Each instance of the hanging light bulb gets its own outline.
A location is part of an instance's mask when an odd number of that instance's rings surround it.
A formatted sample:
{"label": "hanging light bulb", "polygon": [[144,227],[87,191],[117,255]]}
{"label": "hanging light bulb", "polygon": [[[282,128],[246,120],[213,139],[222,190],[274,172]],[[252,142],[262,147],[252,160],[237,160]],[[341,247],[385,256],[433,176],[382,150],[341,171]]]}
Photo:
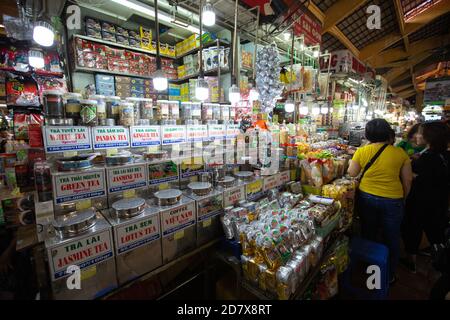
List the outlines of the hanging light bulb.
{"label": "hanging light bulb", "polygon": [[356,104],[353,104],[352,107],[353,110],[358,110],[359,108],[360,107]]}
{"label": "hanging light bulb", "polygon": [[288,39],[289,41],[291,37],[291,33],[289,32],[284,32],[283,34],[284,40],[288,41]]}
{"label": "hanging light bulb", "polygon": [[55,33],[53,27],[48,23],[44,21],[39,21],[35,23],[33,31],[33,40],[40,45],[45,47],[49,47],[53,45],[54,41]]}
{"label": "hanging light bulb", "polygon": [[333,107],[330,107],[330,111],[329,109],[330,113],[333,113],[334,110]]}
{"label": "hanging light bulb", "polygon": [[158,91],[162,91],[167,90],[168,86],[168,82],[167,78],[163,72],[161,71],[163,70],[157,70],[153,75],[153,83],[154,89]]}
{"label": "hanging light bulb", "polygon": [[213,8],[210,2],[208,1],[207,1],[202,10],[202,16],[203,24],[206,26],[212,26],[215,24],[216,16]]}
{"label": "hanging light bulb", "polygon": [[197,100],[204,101],[208,99],[209,95],[209,88],[208,84],[203,78],[199,78],[197,81],[195,89],[195,96]]}
{"label": "hanging light bulb", "polygon": [[318,104],[314,104],[312,108],[312,114],[315,115],[319,115],[320,113],[320,108]]}
{"label": "hanging light bulb", "polygon": [[287,113],[291,113],[294,112],[295,108],[295,102],[293,100],[289,99],[285,102],[284,108]]}
{"label": "hanging light bulb", "polygon": [[313,56],[314,58],[318,58],[320,54],[320,50],[319,49],[315,49],[314,51],[313,49]]}
{"label": "hanging light bulb", "polygon": [[327,114],[328,112],[328,107],[324,106],[326,107],[322,107],[321,109],[321,113],[323,114]]}
{"label": "hanging light bulb", "polygon": [[40,69],[44,68],[45,64],[44,60],[44,56],[42,52],[37,50],[29,50],[28,57],[29,61],[29,65],[36,69]]}
{"label": "hanging light bulb", "polygon": [[308,107],[304,105],[300,106],[300,107],[299,111],[301,115],[307,115],[309,112]]}
{"label": "hanging light bulb", "polygon": [[299,45],[299,50],[302,51],[305,49],[304,40],[303,38],[302,38]]}
{"label": "hanging light bulb", "polygon": [[229,90],[229,101],[233,104],[237,103],[240,101],[241,97],[240,92],[240,88],[238,88],[234,83],[231,88]]}

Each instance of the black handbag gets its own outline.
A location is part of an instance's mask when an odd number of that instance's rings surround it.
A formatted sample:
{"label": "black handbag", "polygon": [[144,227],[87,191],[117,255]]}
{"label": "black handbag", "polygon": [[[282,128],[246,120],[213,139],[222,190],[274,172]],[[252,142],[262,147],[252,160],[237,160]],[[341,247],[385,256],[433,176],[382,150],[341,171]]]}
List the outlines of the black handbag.
{"label": "black handbag", "polygon": [[354,217],[359,217],[359,192],[360,192],[359,188],[359,184],[362,180],[365,174],[375,162],[379,157],[383,151],[387,148],[388,144],[384,144],[371,159],[366,165],[363,170],[359,177],[356,179],[358,182],[358,186],[355,191],[354,212]]}

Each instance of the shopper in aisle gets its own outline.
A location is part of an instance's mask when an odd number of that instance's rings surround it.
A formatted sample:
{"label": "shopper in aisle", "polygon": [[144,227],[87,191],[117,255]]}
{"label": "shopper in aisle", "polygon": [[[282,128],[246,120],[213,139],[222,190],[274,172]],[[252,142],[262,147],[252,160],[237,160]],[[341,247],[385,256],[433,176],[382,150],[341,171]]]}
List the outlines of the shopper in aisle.
{"label": "shopper in aisle", "polygon": [[450,129],[444,123],[438,122],[423,123],[419,129],[419,134],[421,134],[426,144],[426,148],[417,159],[413,159],[412,166],[414,177],[410,194],[407,199],[406,204],[405,218],[402,228],[402,234],[407,257],[401,261],[413,272],[416,273],[416,257],[422,237],[424,231],[428,241],[431,245],[442,243],[444,239],[444,231],[448,223],[447,218],[447,214],[449,202],[449,160],[447,148],[450,135]]}
{"label": "shopper in aisle", "polygon": [[382,231],[382,242],[388,247],[390,254],[390,279],[392,283],[395,279],[395,272],[399,258],[401,230],[401,223],[403,218],[404,200],[409,192],[412,179],[412,172],[409,158],[403,150],[392,145],[392,129],[385,119],[374,119],[367,123],[365,131],[366,138],[370,143],[355,152],[348,171],[349,175],[355,177],[360,176],[359,192],[357,200],[358,213],[361,219],[361,229],[362,237],[372,241],[378,241],[378,231]]}
{"label": "shopper in aisle", "polygon": [[424,146],[423,141],[421,138],[421,133],[420,135],[419,130],[420,124],[418,123],[412,126],[408,132],[406,138],[396,145],[399,147],[403,149],[410,157],[418,154],[425,149],[425,144]]}

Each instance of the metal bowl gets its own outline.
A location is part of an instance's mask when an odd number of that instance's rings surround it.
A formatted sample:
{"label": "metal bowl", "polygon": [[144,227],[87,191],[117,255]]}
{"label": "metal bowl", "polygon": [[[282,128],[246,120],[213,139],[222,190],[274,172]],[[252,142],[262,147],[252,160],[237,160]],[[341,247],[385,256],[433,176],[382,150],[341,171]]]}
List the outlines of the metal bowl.
{"label": "metal bowl", "polygon": [[209,194],[212,190],[212,184],[208,182],[192,182],[188,184],[188,189],[189,187],[190,191],[199,196],[203,196]]}
{"label": "metal bowl", "polygon": [[74,212],[61,216],[55,218],[53,222],[53,226],[56,232],[56,234],[62,238],[75,236],[82,233],[87,231],[95,225],[96,221],[96,211],[93,207],[85,210]]}
{"label": "metal bowl", "polygon": [[151,160],[162,159],[167,158],[168,154],[168,152],[166,151],[160,150],[162,151],[152,151],[144,152],[143,154],[145,159]]}
{"label": "metal bowl", "polygon": [[173,205],[177,204],[180,200],[182,195],[181,191],[177,189],[165,189],[167,190],[162,190],[155,193],[154,195],[157,200],[158,204],[158,205],[162,206]]}
{"label": "metal bowl", "polygon": [[61,158],[56,160],[56,163],[58,171],[74,171],[86,169],[93,167],[93,161],[97,154],[90,154],[86,155],[78,155],[73,157]]}
{"label": "metal bowl", "polygon": [[233,186],[235,182],[235,178],[231,176],[225,176],[223,179],[219,180],[218,181],[218,185],[224,188],[228,188]]}
{"label": "metal bowl", "polygon": [[137,216],[143,213],[146,206],[145,200],[141,198],[132,198],[128,199],[122,199],[113,203],[112,206],[112,214],[117,218],[129,218]]}
{"label": "metal bowl", "polygon": [[132,153],[127,151],[123,151],[112,155],[106,156],[106,164],[109,166],[121,165],[129,163],[132,163],[134,158]]}
{"label": "metal bowl", "polygon": [[249,171],[240,171],[233,174],[238,178],[244,181],[250,181],[253,177],[253,172]]}

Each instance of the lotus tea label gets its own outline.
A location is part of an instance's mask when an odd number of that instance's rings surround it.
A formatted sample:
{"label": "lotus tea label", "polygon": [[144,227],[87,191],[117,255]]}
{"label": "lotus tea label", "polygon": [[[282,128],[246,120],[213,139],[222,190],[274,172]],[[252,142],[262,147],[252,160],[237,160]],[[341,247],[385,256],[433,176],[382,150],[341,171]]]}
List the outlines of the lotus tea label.
{"label": "lotus tea label", "polygon": [[159,238],[160,237],[159,226],[159,216],[155,214],[139,221],[134,221],[128,224],[119,226],[115,228],[115,235],[116,251],[118,255],[122,254],[131,250],[142,246]]}
{"label": "lotus tea label", "polygon": [[50,153],[72,151],[77,151],[92,150],[91,133],[88,127],[83,127],[46,126],[45,126],[43,129],[44,141],[45,149],[46,153]]}
{"label": "lotus tea label", "polygon": [[111,234],[109,230],[97,234],[91,235],[68,242],[56,247],[49,249],[49,261],[53,280],[61,278],[70,275],[65,272],[70,265],[76,265],[82,269],[95,265],[112,257],[113,254],[111,238]]}

